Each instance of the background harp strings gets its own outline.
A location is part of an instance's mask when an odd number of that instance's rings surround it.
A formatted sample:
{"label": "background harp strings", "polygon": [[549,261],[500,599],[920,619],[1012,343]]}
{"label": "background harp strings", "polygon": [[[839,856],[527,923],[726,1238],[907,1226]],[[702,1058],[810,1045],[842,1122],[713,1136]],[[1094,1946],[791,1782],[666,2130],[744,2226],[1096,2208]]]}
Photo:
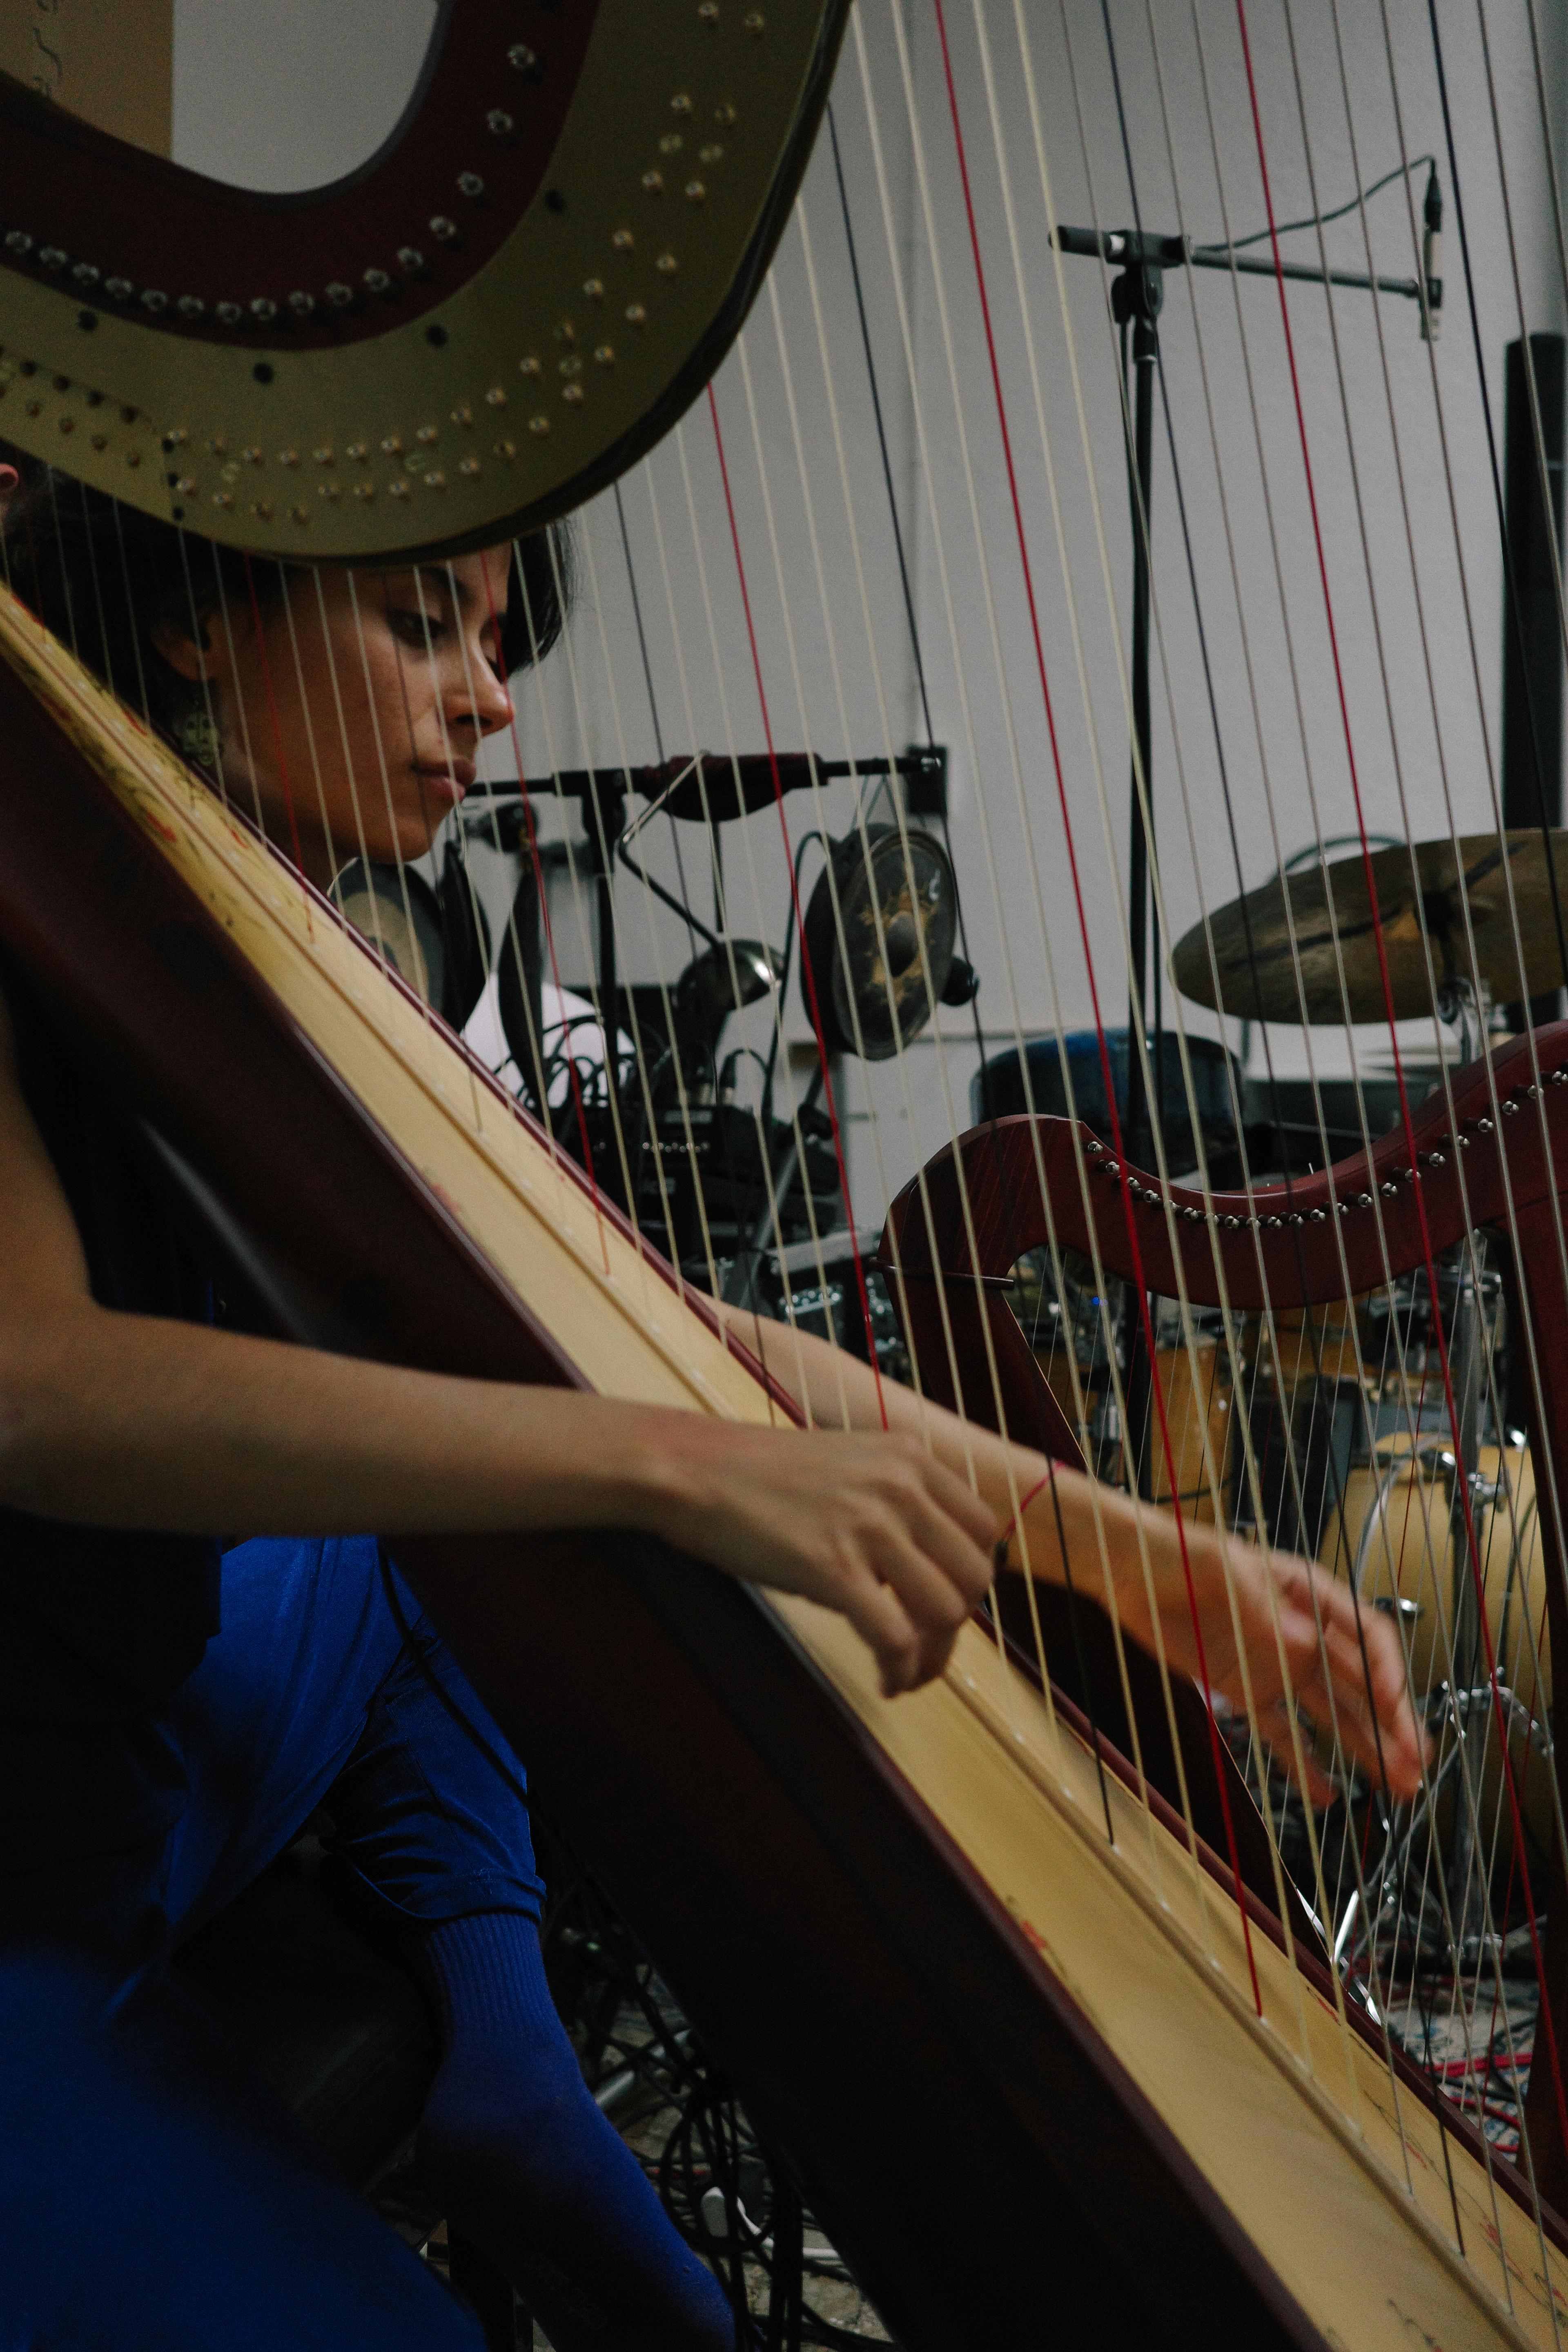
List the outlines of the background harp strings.
{"label": "background harp strings", "polygon": [[[164,618],[198,660],[175,709],[124,658],[110,680],[299,865],[408,987],[399,1017],[449,1025],[542,1123],[564,1199],[578,1170],[640,1238],[646,1316],[664,1297],[655,1253],[741,1318],[811,1333],[992,1425],[1040,1433],[986,1299],[1005,1296],[1053,1404],[1097,1477],[1207,1526],[1314,1557],[1397,1626],[1434,1753],[1414,1803],[1351,1763],[1332,1709],[1234,1704],[1194,1730],[1184,1679],[1122,1641],[1100,1556],[1074,1557],[1066,1602],[1003,1577],[993,1609],[1004,1710],[1059,1690],[1097,1750],[1101,1821],[1226,1969],[1350,2120],[1385,2098],[1394,2173],[1415,2179],[1421,2077],[1468,2150],[1494,2220],[1518,2196],[1536,2224],[1564,2180],[1563,2052],[1538,1998],[1566,1839],[1552,1748],[1549,1582],[1563,1560],[1561,1461],[1541,1439],[1554,1332],[1518,1311],[1524,1265],[1510,1214],[1449,1244],[1394,1239],[1395,1210],[1440,1165],[1460,1184],[1510,1120],[1546,1126],[1558,1047],[1529,1046],[1508,1099],[1487,1058],[1526,1008],[1552,1019],[1568,970],[1559,884],[1562,400],[1561,25],[1536,5],[1202,6],[866,2],[852,20],[827,127],[759,300],[710,393],[636,470],[549,541],[391,574],[294,571],[186,543]],[[108,598],[148,593],[132,519],[86,527],[64,477],[31,509]],[[925,1171],[974,1124],[1034,1112],[1079,1120],[1049,1167],[1040,1129],[1003,1166],[981,1139],[942,1181]],[[1521,513],[1548,543],[1547,661],[1501,719],[1503,676],[1543,593],[1521,571]],[[1269,1976],[1206,1848],[1300,1938]],[[1503,2269],[1489,2284],[1544,2342],[1561,2319]],[[1393,1131],[1409,1153],[1380,1181],[1332,1174]],[[499,1110],[475,1076],[451,1114],[480,1129]],[[1468,2252],[1452,2165],[1445,2236]],[[1568,1280],[1557,1217],[1543,1244]]]}
{"label": "background harp strings", "polygon": [[[516,756],[488,771],[504,798],[463,818],[480,897],[517,919],[508,842],[525,838],[555,961],[540,1026],[552,1126],[698,1284],[870,1353],[889,1377],[922,1377],[900,1330],[900,1266],[869,1263],[893,1196],[981,1110],[1073,1110],[1138,1166],[1210,1197],[1309,1177],[1394,1129],[1478,1047],[1481,1006],[1548,995],[1504,867],[1489,898],[1413,887],[1386,915],[1413,934],[1425,999],[1384,994],[1375,925],[1303,931],[1292,908],[1236,954],[1283,976],[1270,1018],[1170,964],[1186,933],[1212,968],[1223,942],[1203,926],[1266,877],[1403,842],[1466,843],[1503,824],[1497,736],[1506,584],[1489,467],[1505,342],[1556,327],[1563,292],[1536,72],[1546,31],[1523,12],[1441,23],[1448,116],[1424,12],[1058,10],[861,11],[835,92],[833,121],[763,294],[712,399],[580,527],[570,653],[521,688]],[[1379,1287],[1245,1308],[1154,1301],[1146,1338],[1122,1277],[1047,1242],[1016,1270],[1013,1296],[1054,1393],[1102,1475],[1319,1556],[1398,1619],[1437,1748],[1423,1800],[1389,1818],[1370,1783],[1307,1808],[1275,1769],[1291,1730],[1233,1718],[1226,1734],[1263,1803],[1275,1861],[1316,1912],[1342,2000],[1436,2076],[1521,2164],[1518,2106],[1534,2051],[1528,1878],[1539,1911],[1561,1820],[1550,1747],[1542,1516],[1557,1515],[1556,1470],[1517,1439],[1536,1335],[1503,1328],[1499,1245],[1480,1238],[1428,1266],[1384,1257]],[[1053,249],[1062,221],[1234,248],[1237,268],[1163,268],[1156,354],[1140,354],[1115,253]],[[921,833],[952,858],[954,950],[981,975],[977,997],[946,1003],[911,882]],[[1129,796],[1149,847],[1143,1036],[1130,1028]],[[840,967],[867,976],[839,1013],[800,982],[816,894]],[[676,907],[613,859],[616,838],[699,751],[709,755],[629,847]],[[1148,704],[1141,715],[1132,545],[1148,558]],[[1270,207],[1282,263],[1392,286],[1272,284]],[[1142,388],[1150,406],[1149,487],[1129,491]],[[1024,1646],[1068,1680],[1053,1630],[1025,1621]],[[897,892],[866,893],[861,877],[888,838]],[[1496,1673],[1465,1591],[1479,1567]],[[1448,269],[1432,256],[1434,156]],[[1532,901],[1553,923],[1552,860]],[[897,1019],[901,990],[935,1013]]]}

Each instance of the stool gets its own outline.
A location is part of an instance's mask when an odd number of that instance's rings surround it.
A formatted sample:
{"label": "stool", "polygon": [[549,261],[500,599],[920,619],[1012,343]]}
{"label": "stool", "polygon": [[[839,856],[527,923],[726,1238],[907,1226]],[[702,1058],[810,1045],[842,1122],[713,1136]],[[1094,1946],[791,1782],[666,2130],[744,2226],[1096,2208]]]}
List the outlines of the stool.
{"label": "stool", "polygon": [[[317,1837],[307,1832],[229,1906],[180,1948],[174,1964],[230,2013],[262,2073],[297,2115],[344,2179],[367,2195],[407,2150],[437,2068],[438,2047],[425,2001],[410,1972],[373,1940],[335,1884],[333,1869]],[[531,2324],[508,2281],[482,2252],[448,2225],[449,2277],[479,2316],[489,2352],[510,2352],[531,2342]]]}

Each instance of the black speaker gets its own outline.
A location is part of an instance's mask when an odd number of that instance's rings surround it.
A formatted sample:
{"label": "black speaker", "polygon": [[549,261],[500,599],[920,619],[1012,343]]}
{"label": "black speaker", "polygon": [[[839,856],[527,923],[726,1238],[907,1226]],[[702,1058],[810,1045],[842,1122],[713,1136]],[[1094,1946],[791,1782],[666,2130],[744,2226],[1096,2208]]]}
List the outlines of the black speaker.
{"label": "black speaker", "polygon": [[[1538,333],[1507,346],[1505,372],[1505,448],[1504,650],[1501,741],[1501,796],[1504,824],[1511,829],[1557,828],[1563,819],[1563,632],[1559,562],[1563,517],[1565,341],[1560,334]],[[1514,1030],[1559,1017],[1561,992],[1509,1009]],[[1561,909],[1563,932],[1568,936],[1568,904]]]}

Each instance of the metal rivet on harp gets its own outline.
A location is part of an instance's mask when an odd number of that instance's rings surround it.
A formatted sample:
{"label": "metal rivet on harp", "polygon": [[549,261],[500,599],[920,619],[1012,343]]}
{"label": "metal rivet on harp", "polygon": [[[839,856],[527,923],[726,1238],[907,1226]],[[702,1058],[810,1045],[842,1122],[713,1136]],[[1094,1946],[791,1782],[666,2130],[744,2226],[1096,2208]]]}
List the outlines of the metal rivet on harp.
{"label": "metal rivet on harp", "polygon": [[[252,316],[261,323],[268,323],[277,317],[277,304],[268,298],[254,298],[249,306]],[[149,299],[144,293],[142,299],[144,303]]]}
{"label": "metal rivet on harp", "polygon": [[142,291],[140,298],[142,307],[152,313],[159,313],[168,307],[168,296],[158,289],[148,289]]}
{"label": "metal rivet on harp", "polygon": [[416,438],[420,444],[429,444],[437,438],[438,428],[430,423],[416,428]]}
{"label": "metal rivet on harp", "polygon": [[[476,200],[484,194],[485,184],[482,176],[470,171],[464,171],[458,174],[457,184],[459,191],[466,198]],[[433,220],[432,226],[433,231],[436,226]]]}
{"label": "metal rivet on harp", "polygon": [[590,278],[584,282],[583,291],[585,298],[594,302],[604,300],[605,289],[602,281],[596,278]]}
{"label": "metal rivet on harp", "polygon": [[660,194],[665,186],[662,173],[656,169],[649,169],[643,173],[641,183],[645,192],[653,194]]}
{"label": "metal rivet on harp", "polygon": [[532,79],[539,79],[542,70],[540,59],[535,52],[524,44],[519,43],[511,46],[507,52],[509,64],[518,72]]}
{"label": "metal rivet on harp", "polygon": [[719,22],[720,10],[716,0],[701,0],[697,11],[699,20],[710,26]]}
{"label": "metal rivet on harp", "polygon": [[423,271],[426,265],[425,257],[420,249],[405,247],[399,249],[397,258],[399,266],[406,274],[415,275]]}
{"label": "metal rivet on harp", "polygon": [[16,256],[26,255],[32,247],[34,238],[27,233],[17,229],[6,233],[4,242],[6,249]]}
{"label": "metal rivet on harp", "polygon": [[[429,227],[432,234],[440,241],[446,243],[455,242],[460,234],[456,223],[447,216],[436,215],[430,219]],[[479,184],[479,192],[482,193],[483,184],[481,180]]]}
{"label": "metal rivet on harp", "polygon": [[677,259],[673,253],[667,251],[657,257],[655,267],[659,273],[666,276],[675,274],[679,267]]}
{"label": "metal rivet on harp", "polygon": [[39,248],[37,255],[38,263],[43,268],[51,271],[56,271],[65,267],[70,257],[66,251],[55,246],[47,246]]}
{"label": "metal rivet on harp", "polygon": [[647,310],[641,303],[634,302],[626,307],[625,316],[628,323],[639,329],[647,322]]}
{"label": "metal rivet on harp", "polygon": [[465,404],[460,404],[450,412],[452,422],[461,426],[471,427],[473,421],[472,410]]}
{"label": "metal rivet on harp", "polygon": [[188,294],[179,298],[175,306],[182,317],[194,321],[205,316],[205,306],[202,299]]}
{"label": "metal rivet on harp", "polygon": [[371,292],[385,294],[391,289],[392,280],[388,273],[378,268],[369,268],[363,273],[363,282]]}
{"label": "metal rivet on harp", "polygon": [[393,480],[389,485],[389,495],[395,498],[405,498],[409,493],[409,484],[404,479],[400,478]]}
{"label": "metal rivet on harp", "polygon": [[1490,1133],[1494,1131],[1494,1123],[1489,1118],[1482,1117],[1476,1120],[1475,1124],[1478,1130],[1482,1133]]}
{"label": "metal rivet on harp", "polygon": [[459,472],[466,477],[473,477],[480,474],[481,467],[478,459],[470,456],[463,458],[459,464]]}
{"label": "metal rivet on harp", "polygon": [[622,227],[612,233],[611,245],[616,250],[624,252],[632,250],[635,247],[635,235],[629,228]]}
{"label": "metal rivet on harp", "polygon": [[574,382],[563,387],[562,393],[563,401],[574,405],[584,404],[586,400],[585,388],[579,383]]}
{"label": "metal rivet on harp", "polygon": [[528,419],[528,428],[531,434],[539,436],[546,436],[551,428],[551,422],[547,415],[538,415]]}
{"label": "metal rivet on harp", "polygon": [[74,265],[70,273],[73,282],[85,290],[97,285],[100,273],[95,266],[84,262]]}
{"label": "metal rivet on harp", "polygon": [[510,136],[515,129],[514,120],[510,114],[500,108],[488,110],[485,120],[487,128],[493,137],[503,138]]}
{"label": "metal rivet on harp", "polygon": [[290,448],[279,452],[279,463],[283,467],[291,468],[298,467],[300,461],[298,452]]}
{"label": "metal rivet on harp", "polygon": [[238,323],[243,316],[242,307],[237,303],[228,300],[218,301],[216,307],[216,315],[221,323],[231,326]]}
{"label": "metal rivet on harp", "polygon": [[704,183],[699,179],[693,179],[687,184],[684,192],[687,200],[693,204],[700,204],[705,201],[706,190]]}
{"label": "metal rivet on harp", "polygon": [[519,362],[519,372],[528,378],[540,378],[542,374],[542,365],[536,355],[530,354]]}
{"label": "metal rivet on harp", "polygon": [[498,385],[489,389],[484,395],[487,404],[494,407],[505,406],[506,395],[504,389]]}
{"label": "metal rivet on harp", "polygon": [[334,308],[347,308],[354,299],[353,288],[341,281],[333,281],[325,288],[326,300]]}
{"label": "metal rivet on harp", "polygon": [[742,21],[744,29],[754,36],[760,35],[764,28],[765,20],[762,11],[753,10],[747,13]]}

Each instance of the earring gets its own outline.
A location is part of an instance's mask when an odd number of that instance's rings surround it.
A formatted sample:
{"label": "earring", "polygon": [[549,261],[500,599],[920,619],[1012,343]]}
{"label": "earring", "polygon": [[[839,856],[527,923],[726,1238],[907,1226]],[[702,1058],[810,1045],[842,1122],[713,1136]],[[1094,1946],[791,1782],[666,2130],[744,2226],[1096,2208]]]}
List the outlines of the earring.
{"label": "earring", "polygon": [[182,722],[179,738],[181,752],[189,764],[216,772],[218,757],[218,741],[217,730],[211,715],[204,706],[188,712]]}

